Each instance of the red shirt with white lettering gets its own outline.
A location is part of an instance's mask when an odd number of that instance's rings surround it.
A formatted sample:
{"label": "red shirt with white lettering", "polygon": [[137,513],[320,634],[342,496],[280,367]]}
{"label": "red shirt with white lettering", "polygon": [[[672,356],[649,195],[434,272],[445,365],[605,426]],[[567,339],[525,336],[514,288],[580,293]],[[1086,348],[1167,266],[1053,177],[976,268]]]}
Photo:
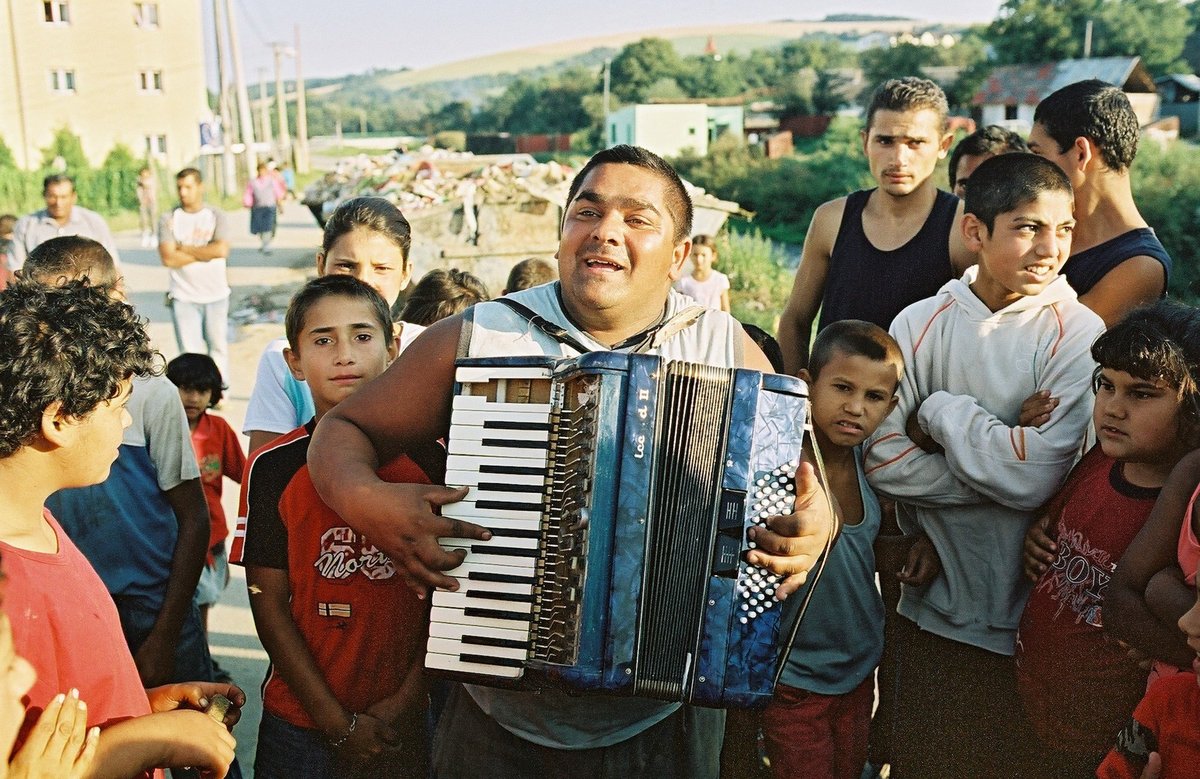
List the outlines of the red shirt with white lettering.
{"label": "red shirt with white lettering", "polygon": [[1016,651],[1019,692],[1033,728],[1043,743],[1059,750],[1096,755],[1097,763],[1110,746],[1145,690],[1146,675],[1103,630],[1103,601],[1106,588],[1120,557],[1147,519],[1160,489],[1135,486],[1123,478],[1121,464],[1104,455],[1100,446],[1094,446],[1076,466],[1048,508],[1053,519],[1049,528],[1059,547],[1055,560],[1034,586],[1019,626]]}
{"label": "red shirt with white lettering", "polygon": [[[359,712],[398,691],[413,665],[421,662],[426,624],[426,603],[417,599],[396,571],[391,559],[348,525],[318,497],[311,481],[306,460],[313,422],[271,442],[252,455],[242,487],[239,516],[229,561],[237,564],[287,569],[291,598],[291,615],[329,686],[345,710]],[[312,718],[273,668],[269,668],[262,695],[266,710],[298,727],[316,728]],[[430,483],[425,474],[409,459],[401,457],[379,470],[380,477],[389,482]]]}

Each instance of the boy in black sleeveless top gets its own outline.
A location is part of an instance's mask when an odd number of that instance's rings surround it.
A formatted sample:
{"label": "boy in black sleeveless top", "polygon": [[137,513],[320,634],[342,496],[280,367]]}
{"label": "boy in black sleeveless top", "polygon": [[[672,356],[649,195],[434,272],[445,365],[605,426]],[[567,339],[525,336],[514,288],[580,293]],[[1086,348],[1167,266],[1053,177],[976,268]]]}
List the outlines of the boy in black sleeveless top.
{"label": "boy in black sleeveless top", "polygon": [[961,215],[957,197],[938,190],[931,177],[938,161],[946,155],[953,137],[945,128],[948,106],[942,90],[931,81],[911,77],[886,81],[876,91],[868,107],[862,136],[864,148],[877,187],[824,203],[816,210],[808,232],[792,293],[781,319],[779,333],[787,371],[793,374],[806,365],[814,320],[821,310],[820,326],[844,319],[863,319],[887,328],[900,309],[930,295],[975,262],[955,227]]}
{"label": "boy in black sleeveless top", "polygon": [[1124,317],[1129,310],[1165,296],[1172,263],[1169,255],[1140,214],[1132,197],[1129,171],[1137,150],[1139,123],[1127,96],[1117,87],[1096,79],[1073,83],[1047,96],[1036,108],[1029,143],[1030,150],[1055,163],[1068,175],[1074,189],[1076,225],[1071,256],[1061,271],[1083,302],[1110,326]]}

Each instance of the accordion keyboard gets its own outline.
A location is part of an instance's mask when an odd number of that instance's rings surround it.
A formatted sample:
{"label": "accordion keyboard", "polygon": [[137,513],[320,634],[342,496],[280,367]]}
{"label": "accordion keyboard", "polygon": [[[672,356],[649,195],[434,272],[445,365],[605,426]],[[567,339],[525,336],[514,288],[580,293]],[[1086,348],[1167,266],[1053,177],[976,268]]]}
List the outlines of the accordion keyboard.
{"label": "accordion keyboard", "polygon": [[446,573],[459,582],[459,591],[433,593],[427,667],[518,680],[530,659],[560,659],[569,654],[575,643],[577,584],[586,535],[586,512],[577,496],[587,483],[584,461],[591,444],[586,431],[570,424],[583,418],[576,401],[561,404],[562,388],[553,385],[549,367],[534,366],[499,369],[459,368],[456,378],[463,391],[454,398],[445,483],[469,487],[464,500],[443,507],[443,516],[484,525],[494,534],[489,541],[449,538],[440,539],[444,548],[468,550],[463,565]]}

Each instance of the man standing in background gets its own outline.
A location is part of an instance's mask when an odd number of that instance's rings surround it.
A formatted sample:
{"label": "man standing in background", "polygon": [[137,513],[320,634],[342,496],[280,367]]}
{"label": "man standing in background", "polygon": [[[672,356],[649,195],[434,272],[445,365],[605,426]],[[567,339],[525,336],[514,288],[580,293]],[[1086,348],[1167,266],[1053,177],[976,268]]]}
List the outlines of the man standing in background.
{"label": "man standing in background", "polygon": [[64,174],[51,174],[43,180],[43,192],[46,208],[20,218],[14,228],[12,246],[8,261],[9,270],[16,271],[22,267],[28,254],[39,245],[52,238],[75,235],[93,239],[103,245],[119,268],[119,257],[113,236],[103,218],[95,212],[77,205],[77,195],[73,179]]}
{"label": "man standing in background", "polygon": [[202,353],[211,355],[228,385],[230,379],[228,359],[227,319],[230,291],[226,274],[226,261],[229,251],[225,214],[204,203],[204,190],[200,172],[194,168],[184,168],[176,176],[179,206],[163,216],[159,228],[159,253],[162,264],[169,269],[169,296],[178,348],[181,353]]}
{"label": "man standing in background", "polygon": [[139,207],[139,222],[142,235],[141,246],[146,249],[155,246],[154,236],[158,221],[157,182],[153,172],[148,166],[142,168],[139,172],[136,184],[136,191]]}

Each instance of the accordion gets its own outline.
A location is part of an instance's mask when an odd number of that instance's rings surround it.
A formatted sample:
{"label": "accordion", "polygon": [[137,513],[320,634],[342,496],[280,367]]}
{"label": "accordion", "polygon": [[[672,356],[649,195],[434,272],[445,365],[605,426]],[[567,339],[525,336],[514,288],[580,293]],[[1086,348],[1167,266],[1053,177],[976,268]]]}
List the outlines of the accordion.
{"label": "accordion", "polygon": [[425,666],[473,683],[518,687],[530,685],[529,669],[569,689],[639,696],[718,707],[756,705],[770,697],[776,676],[782,606],[773,596],[779,577],[744,561],[748,529],[772,515],[790,513],[795,501],[795,477],[808,412],[805,383],[793,377],[600,351],[575,358],[470,358],[457,361],[445,484],[470,488],[463,502],[443,506],[443,514],[490,528],[491,540],[442,538],[442,546],[468,550],[462,565],[447,574],[458,579],[459,591],[434,591]]}

